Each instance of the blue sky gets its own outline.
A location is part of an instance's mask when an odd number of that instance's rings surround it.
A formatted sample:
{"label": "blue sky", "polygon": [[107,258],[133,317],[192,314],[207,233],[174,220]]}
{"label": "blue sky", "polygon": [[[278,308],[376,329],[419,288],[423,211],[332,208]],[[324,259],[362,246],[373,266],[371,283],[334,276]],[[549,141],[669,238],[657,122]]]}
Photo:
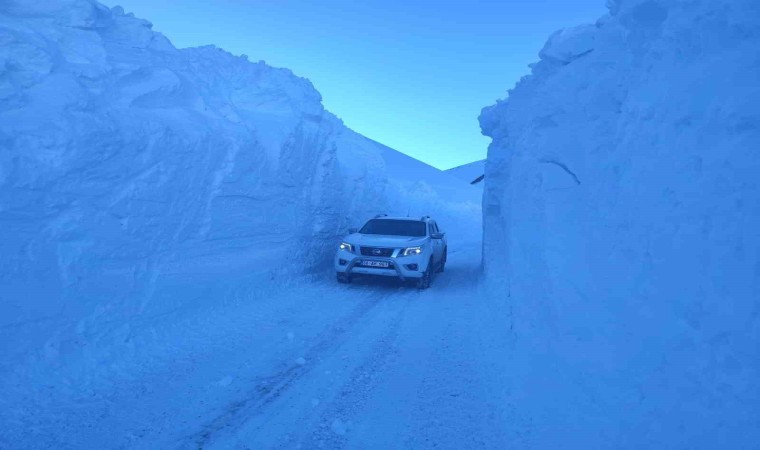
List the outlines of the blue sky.
{"label": "blue sky", "polygon": [[252,61],[263,60],[273,66],[290,68],[298,75],[310,79],[322,95],[325,107],[358,132],[434,166],[443,169],[484,158],[489,140],[480,134],[477,118],[481,109],[506,96],[507,91],[525,74],[549,35],[556,29],[592,22],[605,13],[604,0],[402,1],[286,0],[118,0],[105,2],[110,6],[122,5],[126,11],[149,20],[178,47],[214,44],[235,54],[247,54]]}

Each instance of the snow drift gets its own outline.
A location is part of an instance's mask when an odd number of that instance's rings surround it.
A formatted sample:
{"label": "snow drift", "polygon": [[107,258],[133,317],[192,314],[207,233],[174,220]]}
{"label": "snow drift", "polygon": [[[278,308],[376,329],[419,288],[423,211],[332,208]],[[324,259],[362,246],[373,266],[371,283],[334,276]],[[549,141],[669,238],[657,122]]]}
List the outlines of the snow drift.
{"label": "snow drift", "polygon": [[[3,356],[0,368],[4,375],[14,371],[30,385],[35,383],[20,362],[31,359],[45,366],[36,375],[43,381],[66,357],[79,354],[96,361],[96,349],[115,343],[126,347],[138,327],[151,327],[198,304],[213,304],[216,291],[233,288],[235,278],[277,283],[287,281],[283,274],[325,270],[339,235],[377,212],[437,215],[441,223],[472,223],[477,234],[480,203],[477,193],[455,189],[448,175],[352,132],[322,107],[321,97],[308,80],[294,76],[290,71],[248,61],[212,47],[177,49],[148,22],[89,0],[10,1],[0,2],[0,230],[0,346]],[[175,292],[165,286],[171,277],[197,278],[195,292]]]}
{"label": "snow drift", "polygon": [[514,340],[509,387],[513,401],[515,445],[548,448],[572,444],[588,448],[751,448],[760,442],[760,260],[760,58],[760,4],[753,0],[608,0],[609,14],[593,25],[560,31],[550,37],[530,75],[522,79],[505,100],[485,109],[480,118],[483,133],[493,138],[486,166],[484,204],[484,264],[489,280],[507,290]]}

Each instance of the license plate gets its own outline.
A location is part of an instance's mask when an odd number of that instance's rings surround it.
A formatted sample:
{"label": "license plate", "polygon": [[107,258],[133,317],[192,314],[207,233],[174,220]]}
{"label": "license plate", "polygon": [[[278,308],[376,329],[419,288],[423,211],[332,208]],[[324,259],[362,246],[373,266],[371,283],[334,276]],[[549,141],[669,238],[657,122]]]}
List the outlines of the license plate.
{"label": "license plate", "polygon": [[385,261],[370,261],[364,260],[366,261],[362,261],[361,265],[363,266],[370,267],[377,267],[386,268],[391,267],[389,263]]}

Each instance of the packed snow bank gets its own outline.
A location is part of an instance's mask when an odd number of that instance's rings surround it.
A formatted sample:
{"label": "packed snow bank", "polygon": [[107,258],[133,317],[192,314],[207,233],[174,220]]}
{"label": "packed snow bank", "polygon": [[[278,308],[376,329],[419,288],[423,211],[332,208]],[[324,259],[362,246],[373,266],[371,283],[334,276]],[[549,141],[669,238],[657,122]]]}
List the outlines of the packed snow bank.
{"label": "packed snow bank", "polygon": [[489,280],[505,288],[512,314],[514,372],[508,373],[515,417],[512,426],[517,447],[551,448],[571,444],[588,448],[750,448],[760,442],[760,261],[760,58],[760,4],[753,0],[622,0],[609,2],[610,14],[593,25],[553,34],[529,76],[522,79],[505,100],[485,109],[480,117],[483,133],[493,138],[488,157],[484,203],[484,265]]}
{"label": "packed snow bank", "polygon": [[[320,95],[309,82],[287,71],[233,56],[213,46],[178,50],[148,22],[88,0],[49,0],[41,2],[7,1],[0,3],[0,227],[0,335],[3,375],[13,369],[24,384],[4,375],[3,380],[18,386],[35,384],[22,360],[39,362],[38,380],[45,380],[54,368],[80,354],[95,364],[82,367],[109,368],[99,351],[113,343],[128,346],[140,327],[151,327],[210,300],[204,285],[195,292],[171,292],[164,281],[169,276],[213,275],[233,286],[235,276],[283,283],[277,275],[324,269],[340,234],[373,214],[392,210],[439,216],[441,223],[458,223],[465,240],[478,234],[479,195],[451,191],[452,179],[443,173],[356,134],[322,108]],[[85,369],[76,383],[93,372]],[[441,201],[455,198],[453,206]]]}

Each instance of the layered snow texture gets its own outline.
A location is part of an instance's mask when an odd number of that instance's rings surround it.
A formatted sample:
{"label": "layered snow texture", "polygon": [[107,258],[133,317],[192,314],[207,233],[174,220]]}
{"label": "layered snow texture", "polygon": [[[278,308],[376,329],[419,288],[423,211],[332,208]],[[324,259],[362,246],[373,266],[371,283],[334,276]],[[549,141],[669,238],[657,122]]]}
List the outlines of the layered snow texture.
{"label": "layered snow texture", "polygon": [[593,25],[561,31],[550,37],[530,75],[523,78],[504,100],[484,110],[480,119],[483,132],[493,138],[486,166],[484,205],[484,263],[488,278],[506,289],[514,338],[509,387],[515,416],[511,426],[516,447],[554,448],[568,445],[591,448],[755,448],[760,440],[760,185],[760,4],[754,0],[608,0],[609,14]]}
{"label": "layered snow texture", "polygon": [[309,82],[285,70],[251,62],[214,47],[177,49],[146,21],[88,0],[52,0],[33,2],[14,0],[0,2],[0,230],[0,339],[2,380],[19,388],[45,380],[62,363],[84,358],[77,383],[108,365],[98,351],[140,351],[128,346],[135,327],[144,327],[209,301],[200,280],[197,292],[174,293],[161,282],[167,276],[222,278],[248,277],[261,283],[285,283],[289,272],[327,272],[336,241],[351,227],[379,212],[435,215],[442,225],[480,216],[480,194],[457,189],[448,175],[352,132],[322,107],[320,95]]}

